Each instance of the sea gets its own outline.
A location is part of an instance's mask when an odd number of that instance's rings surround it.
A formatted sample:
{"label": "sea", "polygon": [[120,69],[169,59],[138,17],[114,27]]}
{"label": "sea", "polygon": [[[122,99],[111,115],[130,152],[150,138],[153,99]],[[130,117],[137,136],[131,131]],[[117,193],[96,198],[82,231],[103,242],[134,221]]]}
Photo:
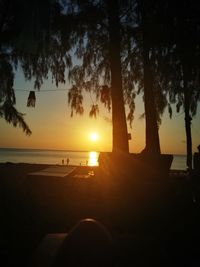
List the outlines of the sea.
{"label": "sea", "polygon": [[[99,152],[95,151],[82,151],[60,150],[27,149],[9,148],[0,148],[0,163],[4,163],[8,162],[15,163],[29,163],[44,164],[67,165],[67,161],[69,165],[81,166],[80,165],[84,166],[88,165],[89,166],[98,166],[98,160]],[[186,155],[174,155],[173,161],[171,166],[171,170],[186,170]]]}

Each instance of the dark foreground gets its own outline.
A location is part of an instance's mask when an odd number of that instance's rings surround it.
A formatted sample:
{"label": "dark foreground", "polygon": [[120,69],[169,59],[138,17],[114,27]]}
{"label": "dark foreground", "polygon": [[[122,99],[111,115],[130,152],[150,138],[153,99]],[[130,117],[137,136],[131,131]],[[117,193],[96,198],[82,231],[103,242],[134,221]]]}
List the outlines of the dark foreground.
{"label": "dark foreground", "polygon": [[110,232],[113,239],[113,266],[200,266],[200,215],[199,186],[198,179],[192,182],[187,176],[178,172],[173,174],[164,181],[157,181],[141,183],[138,177],[131,180],[123,181],[123,179],[116,181],[112,177],[110,181],[102,177],[97,167],[77,167],[76,174],[82,173],[86,174],[90,171],[94,171],[95,175],[88,179],[84,179],[77,177],[39,179],[36,177],[28,178],[27,173],[40,170],[48,166],[46,165],[16,164],[6,163],[8,164],[0,164],[0,191],[1,197],[0,206],[1,214],[0,227],[1,231],[0,248],[0,266],[30,266],[36,250],[46,235],[50,233],[68,233],[73,226],[80,220],[84,218],[93,218],[102,223]]}

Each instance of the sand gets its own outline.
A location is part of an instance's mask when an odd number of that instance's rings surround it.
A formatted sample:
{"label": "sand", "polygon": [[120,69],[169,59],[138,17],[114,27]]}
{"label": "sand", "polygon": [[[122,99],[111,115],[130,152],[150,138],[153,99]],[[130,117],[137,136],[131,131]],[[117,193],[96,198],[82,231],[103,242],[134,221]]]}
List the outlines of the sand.
{"label": "sand", "polygon": [[193,188],[185,173],[171,174],[168,181],[163,184],[143,185],[137,183],[126,185],[113,179],[109,184],[104,177],[99,177],[98,167],[77,167],[75,172],[66,177],[52,177],[28,176],[29,173],[38,172],[46,168],[52,167],[51,165],[31,164],[0,164],[1,222],[1,239],[0,243],[1,255],[1,262],[5,261],[4,266],[30,266],[38,247],[47,235],[56,233],[65,234],[80,220],[84,218],[93,218],[101,222],[111,233],[115,242],[114,258],[119,266],[131,266],[130,262],[136,266],[149,266],[153,265],[166,266],[196,266],[200,263],[199,227],[200,223],[200,215],[198,195],[193,199]]}

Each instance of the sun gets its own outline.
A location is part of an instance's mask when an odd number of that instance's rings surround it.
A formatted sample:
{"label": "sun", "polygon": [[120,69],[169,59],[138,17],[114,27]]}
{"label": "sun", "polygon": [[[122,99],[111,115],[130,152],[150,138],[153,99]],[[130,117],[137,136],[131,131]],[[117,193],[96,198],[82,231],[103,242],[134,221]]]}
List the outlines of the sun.
{"label": "sun", "polygon": [[99,135],[95,132],[91,132],[93,133],[90,133],[89,137],[91,141],[95,142],[99,139]]}

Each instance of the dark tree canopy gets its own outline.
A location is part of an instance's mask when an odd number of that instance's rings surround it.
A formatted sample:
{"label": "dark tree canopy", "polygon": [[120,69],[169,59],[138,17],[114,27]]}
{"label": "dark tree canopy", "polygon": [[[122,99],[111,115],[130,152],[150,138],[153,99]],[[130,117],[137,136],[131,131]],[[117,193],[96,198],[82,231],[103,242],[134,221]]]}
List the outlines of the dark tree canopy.
{"label": "dark tree canopy", "polygon": [[[40,89],[43,81],[51,75],[52,79],[56,84],[63,83],[68,79],[71,85],[68,97],[68,101],[71,108],[71,116],[75,113],[84,114],[84,92],[95,95],[97,100],[103,103],[108,110],[112,112],[113,124],[117,121],[117,116],[121,116],[123,109],[115,118],[114,103],[120,107],[125,104],[129,107],[128,115],[121,120],[125,132],[118,134],[127,139],[127,127],[122,121],[127,120],[132,123],[134,118],[135,102],[136,95],[142,93],[144,97],[146,126],[146,151],[160,153],[158,129],[161,122],[161,116],[167,106],[171,116],[172,114],[171,104],[176,104],[178,110],[183,106],[187,120],[195,115],[200,98],[199,87],[199,54],[200,38],[199,5],[194,1],[183,0],[181,6],[173,1],[166,1],[128,0],[124,1],[100,0],[95,1],[61,0],[30,1],[20,0],[0,0],[0,68],[2,72],[0,79],[0,115],[15,126],[20,125],[26,133],[30,135],[30,130],[24,121],[23,115],[15,109],[15,97],[13,88],[14,72],[20,63],[26,79],[35,79],[35,89]],[[99,111],[98,104],[94,102],[88,115],[96,117]],[[190,125],[186,124],[187,135],[190,135]],[[189,144],[191,138],[187,137]],[[188,151],[191,155],[191,147]]]}

